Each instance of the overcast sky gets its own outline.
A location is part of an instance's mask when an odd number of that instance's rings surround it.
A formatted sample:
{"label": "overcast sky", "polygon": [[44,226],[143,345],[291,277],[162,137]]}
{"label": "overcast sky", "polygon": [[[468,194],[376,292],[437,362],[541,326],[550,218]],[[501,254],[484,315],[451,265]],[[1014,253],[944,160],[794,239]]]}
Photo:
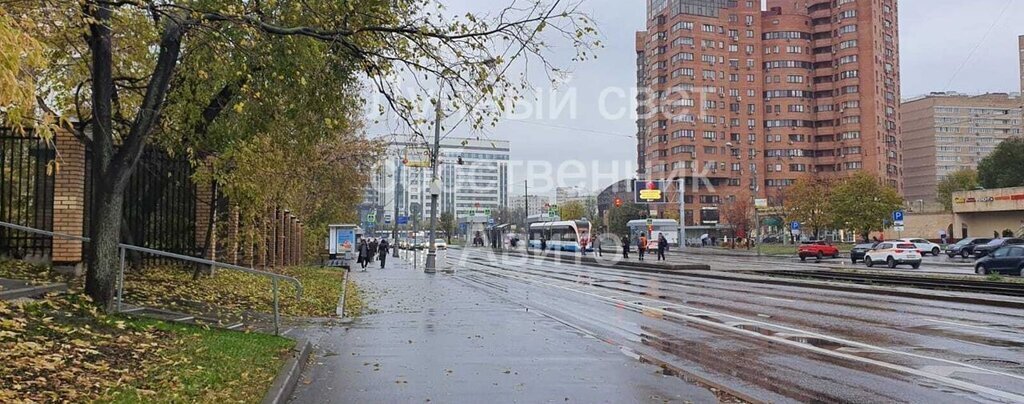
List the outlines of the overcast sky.
{"label": "overcast sky", "polygon": [[[455,135],[507,140],[511,142],[512,160],[549,162],[556,167],[568,160],[581,160],[592,174],[600,174],[601,180],[579,184],[596,190],[613,182],[618,177],[629,176],[631,167],[623,167],[624,164],[635,164],[635,122],[632,114],[610,119],[603,116],[598,101],[607,87],[630,89],[636,86],[634,31],[645,29],[645,0],[583,0],[583,7],[595,19],[605,47],[599,50],[599,59],[571,66],[572,80],[563,86],[561,94],[576,91],[576,114],[563,113],[553,117],[545,113],[530,118],[507,119],[497,127],[481,133],[471,132],[467,127],[456,130]],[[1024,33],[1024,0],[899,0],[903,99],[934,91],[980,92],[1019,92],[1017,37]],[[452,14],[495,6],[489,3],[506,3],[507,0],[443,0]],[[627,110],[630,95],[622,97],[613,92],[605,98],[606,111]],[[512,195],[522,194],[522,185],[515,186]],[[594,162],[600,165],[599,173],[592,173]],[[517,180],[522,180],[522,170],[517,170]],[[549,103],[550,97],[545,95],[541,102]],[[569,49],[556,50],[556,52],[569,54]],[[542,86],[542,95],[549,90]]]}

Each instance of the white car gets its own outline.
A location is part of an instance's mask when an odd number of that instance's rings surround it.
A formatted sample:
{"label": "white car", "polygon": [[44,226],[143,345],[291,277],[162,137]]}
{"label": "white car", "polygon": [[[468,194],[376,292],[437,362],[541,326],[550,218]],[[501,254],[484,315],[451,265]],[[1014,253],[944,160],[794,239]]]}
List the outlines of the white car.
{"label": "white car", "polygon": [[942,247],[925,239],[917,238],[903,238],[896,241],[903,242],[907,242],[915,244],[919,252],[922,256],[928,254],[935,256],[937,256],[942,253]]}
{"label": "white car", "polygon": [[909,265],[916,270],[920,267],[922,260],[922,256],[919,252],[915,244],[901,241],[887,241],[878,244],[875,248],[869,251],[865,254],[864,261],[868,267],[872,267],[876,264],[884,263],[890,268],[896,268],[897,265]]}
{"label": "white car", "polygon": [[437,250],[446,250],[447,248],[447,244],[445,240],[443,239],[435,239],[435,243],[434,241],[436,251]]}

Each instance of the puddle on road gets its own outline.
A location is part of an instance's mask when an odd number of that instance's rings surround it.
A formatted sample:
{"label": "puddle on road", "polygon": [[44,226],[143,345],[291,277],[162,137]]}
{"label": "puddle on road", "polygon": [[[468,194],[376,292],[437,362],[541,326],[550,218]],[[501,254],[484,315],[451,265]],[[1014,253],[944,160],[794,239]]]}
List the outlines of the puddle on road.
{"label": "puddle on road", "polygon": [[764,335],[769,336],[774,336],[777,332],[752,324],[737,324],[733,327],[740,329],[755,332]]}
{"label": "puddle on road", "polygon": [[844,344],[838,343],[837,342],[821,338],[806,336],[788,336],[784,339],[820,348],[831,350],[837,350],[841,348],[848,347]]}

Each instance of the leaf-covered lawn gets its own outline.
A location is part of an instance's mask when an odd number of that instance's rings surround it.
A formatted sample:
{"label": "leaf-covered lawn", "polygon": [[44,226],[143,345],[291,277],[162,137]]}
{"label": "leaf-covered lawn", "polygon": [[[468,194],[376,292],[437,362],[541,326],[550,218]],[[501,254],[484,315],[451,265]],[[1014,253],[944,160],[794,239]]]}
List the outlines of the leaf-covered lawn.
{"label": "leaf-covered lawn", "polygon": [[293,342],[279,337],[217,330],[105,315],[97,311],[87,297],[76,293],[55,296],[37,303],[15,305],[0,300],[0,384],[0,402],[60,402],[109,401],[132,402],[148,401],[169,402],[257,401],[264,394]]}
{"label": "leaf-covered lawn", "polygon": [[[164,308],[180,307],[189,301],[210,304],[228,311],[254,311],[264,313],[272,313],[272,284],[270,279],[255,275],[227,270],[217,270],[214,276],[193,280],[191,270],[172,267],[152,267],[138,273],[128,273],[124,288],[126,302]],[[279,281],[280,310],[283,315],[303,317],[330,317],[336,315],[337,306],[340,298],[343,274],[337,270],[314,267],[294,267],[284,269],[279,273],[297,278],[303,286],[302,301],[296,301],[295,289],[290,282]]]}
{"label": "leaf-covered lawn", "polygon": [[[251,311],[265,313],[272,313],[272,283],[265,277],[224,269],[217,270],[213,276],[203,276],[196,280],[192,279],[191,268],[168,266],[153,266],[140,271],[129,271],[124,285],[125,299],[127,303],[170,309],[193,307],[192,302],[215,306],[229,312]],[[278,273],[297,278],[303,286],[302,301],[296,301],[295,289],[290,282],[279,281],[280,307],[282,315],[301,317],[332,317],[336,315],[337,307],[341,294],[343,274],[340,270],[320,267],[291,267],[282,269]],[[15,260],[0,261],[0,278],[19,279],[40,282],[54,282],[65,280],[46,267]],[[72,282],[71,289],[80,290],[83,285],[82,279]]]}

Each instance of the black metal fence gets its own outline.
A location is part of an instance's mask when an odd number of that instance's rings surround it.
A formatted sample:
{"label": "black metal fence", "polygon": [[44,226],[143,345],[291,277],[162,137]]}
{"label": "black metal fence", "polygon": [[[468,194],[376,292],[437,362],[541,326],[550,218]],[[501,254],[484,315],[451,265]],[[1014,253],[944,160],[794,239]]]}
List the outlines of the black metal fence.
{"label": "black metal fence", "polygon": [[[172,156],[158,148],[148,147],[144,152],[125,192],[121,229],[123,242],[152,249],[192,256],[200,253],[203,240],[196,240],[196,189],[192,181],[193,169],[187,158],[180,156]],[[53,231],[54,176],[51,169],[56,153],[52,144],[35,136],[31,131],[20,132],[0,126],[0,220],[47,231]],[[48,237],[0,227],[0,255],[18,258],[33,256],[44,258],[51,256],[52,240]],[[91,174],[92,154],[87,145],[84,166],[85,190],[84,235],[88,236],[94,205],[92,201],[94,182]]]}
{"label": "black metal fence", "polygon": [[[37,137],[30,131],[20,133],[8,128],[0,128],[0,221],[51,231],[53,226],[53,177],[46,171],[54,159],[55,153],[51,144]],[[32,256],[49,256],[53,241],[48,237],[0,227],[0,255],[17,257]]]}
{"label": "black metal fence", "polygon": [[[121,230],[122,242],[147,248],[184,255],[195,256],[199,251],[195,237],[195,212],[196,196],[195,187],[191,179],[193,169],[186,158],[171,156],[161,150],[146,148],[135,171],[130,178],[125,193]],[[91,203],[94,186],[90,175],[86,175],[86,211],[85,230],[88,234],[92,209]],[[87,147],[86,158],[86,173],[91,173],[91,153]],[[144,254],[134,258],[159,261],[166,259],[161,257],[150,257]]]}

